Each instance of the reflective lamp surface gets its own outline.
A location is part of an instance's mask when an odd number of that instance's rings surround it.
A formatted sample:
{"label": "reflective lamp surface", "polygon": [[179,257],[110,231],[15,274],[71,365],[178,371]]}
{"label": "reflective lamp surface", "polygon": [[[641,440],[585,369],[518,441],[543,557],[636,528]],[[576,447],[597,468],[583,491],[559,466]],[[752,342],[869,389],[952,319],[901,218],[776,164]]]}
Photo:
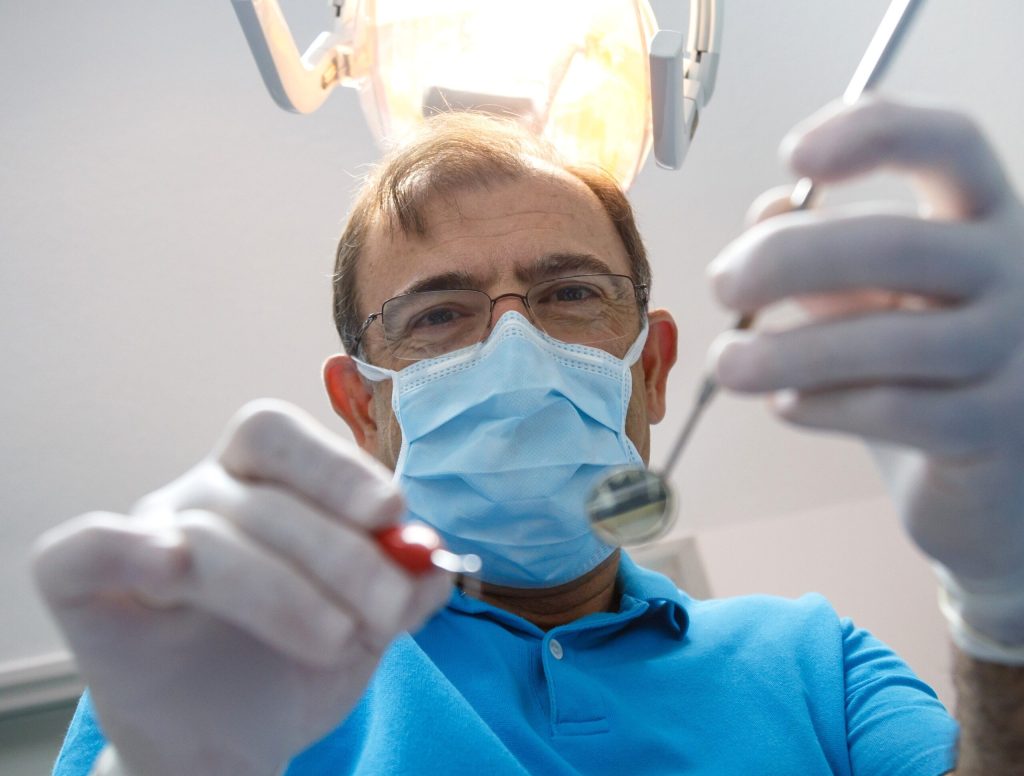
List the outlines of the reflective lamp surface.
{"label": "reflective lamp surface", "polygon": [[366,117],[378,138],[400,137],[431,113],[449,107],[478,109],[501,115],[513,115],[554,144],[570,164],[595,164],[609,171],[624,187],[630,184],[642,166],[650,147],[651,133],[648,44],[657,26],[647,0],[520,0],[502,3],[480,0],[350,0],[345,4],[343,22],[353,47],[347,84],[359,88]]}

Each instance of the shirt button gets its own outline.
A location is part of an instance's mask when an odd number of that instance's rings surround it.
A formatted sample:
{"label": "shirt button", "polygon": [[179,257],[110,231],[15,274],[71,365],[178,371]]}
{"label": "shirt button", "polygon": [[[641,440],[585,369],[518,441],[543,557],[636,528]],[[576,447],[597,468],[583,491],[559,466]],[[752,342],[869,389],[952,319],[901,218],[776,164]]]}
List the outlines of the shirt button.
{"label": "shirt button", "polygon": [[551,655],[557,660],[561,660],[564,654],[562,646],[556,639],[551,639],[549,643],[549,650]]}

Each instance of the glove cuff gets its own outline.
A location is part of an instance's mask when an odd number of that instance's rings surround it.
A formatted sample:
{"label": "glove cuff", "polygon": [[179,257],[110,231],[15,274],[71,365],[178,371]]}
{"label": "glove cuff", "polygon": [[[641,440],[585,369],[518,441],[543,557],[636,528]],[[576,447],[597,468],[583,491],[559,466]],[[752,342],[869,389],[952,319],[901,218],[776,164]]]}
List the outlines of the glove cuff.
{"label": "glove cuff", "polygon": [[1024,584],[1000,586],[999,590],[990,589],[983,592],[968,590],[961,581],[944,567],[936,565],[935,571],[939,579],[939,608],[947,620],[953,641],[961,651],[979,660],[1016,666],[1024,666]]}
{"label": "glove cuff", "polygon": [[94,764],[89,776],[134,776],[136,775],[128,771],[119,758],[116,750],[109,742],[103,749]]}

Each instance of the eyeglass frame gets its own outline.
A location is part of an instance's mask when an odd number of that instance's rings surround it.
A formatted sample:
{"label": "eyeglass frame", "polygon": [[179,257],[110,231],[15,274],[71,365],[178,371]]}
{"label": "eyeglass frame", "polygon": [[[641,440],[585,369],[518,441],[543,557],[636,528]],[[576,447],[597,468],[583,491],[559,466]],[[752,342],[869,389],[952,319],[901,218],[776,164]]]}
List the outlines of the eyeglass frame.
{"label": "eyeglass frame", "polygon": [[[443,291],[471,291],[482,294],[490,301],[488,320],[493,316],[494,307],[498,301],[509,297],[520,299],[532,323],[537,324],[527,298],[533,288],[548,283],[576,278],[591,277],[612,277],[625,279],[633,286],[635,298],[641,315],[645,314],[649,299],[648,295],[649,285],[636,282],[631,276],[618,273],[583,273],[579,274],[551,278],[532,284],[525,294],[510,292],[491,297],[482,289],[464,288],[436,289]],[[412,291],[389,298],[383,302],[380,311],[370,314],[364,321],[354,339],[354,352],[357,356],[361,352],[363,339],[373,321],[384,316],[384,308],[392,301],[417,294],[434,293],[433,291]]]}

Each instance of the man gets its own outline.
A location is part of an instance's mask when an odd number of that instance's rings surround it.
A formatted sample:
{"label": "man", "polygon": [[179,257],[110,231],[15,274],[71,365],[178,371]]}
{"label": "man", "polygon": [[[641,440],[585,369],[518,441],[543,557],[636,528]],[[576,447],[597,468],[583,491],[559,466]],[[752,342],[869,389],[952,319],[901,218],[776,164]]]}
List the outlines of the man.
{"label": "man", "polygon": [[[855,433],[872,441],[912,538],[941,565],[958,657],[959,765],[955,724],[931,693],[894,654],[812,596],[794,602],[761,597],[699,603],[579,529],[578,497],[582,484],[605,465],[648,459],[649,427],[665,414],[667,376],[675,360],[676,329],[667,310],[645,310],[649,271],[627,202],[599,173],[565,169],[547,148],[505,125],[473,116],[442,118],[386,160],[360,193],[339,247],[334,311],[347,353],[327,360],[323,377],[332,403],[369,459],[291,408],[268,401],[244,409],[206,462],[141,502],[132,516],[85,515],[45,536],[36,561],[37,577],[89,685],[55,772],[86,774],[107,742],[96,772],[148,774],[250,774],[351,772],[634,773],[998,773],[1021,772],[1024,710],[1024,495],[1019,474],[1024,456],[1024,259],[1024,215],[989,148],[967,120],[944,112],[869,102],[821,116],[788,142],[793,170],[826,185],[886,165],[913,171],[931,208],[926,219],[857,209],[788,214],[777,196],[760,203],[762,221],[725,250],[711,270],[722,303],[747,312],[793,296],[807,301],[813,322],[789,333],[729,335],[716,344],[717,376],[734,391],[773,392],[776,412],[797,424]],[[454,589],[445,573],[407,574],[373,539],[407,512],[431,524],[452,549],[480,551],[484,584]]]}

